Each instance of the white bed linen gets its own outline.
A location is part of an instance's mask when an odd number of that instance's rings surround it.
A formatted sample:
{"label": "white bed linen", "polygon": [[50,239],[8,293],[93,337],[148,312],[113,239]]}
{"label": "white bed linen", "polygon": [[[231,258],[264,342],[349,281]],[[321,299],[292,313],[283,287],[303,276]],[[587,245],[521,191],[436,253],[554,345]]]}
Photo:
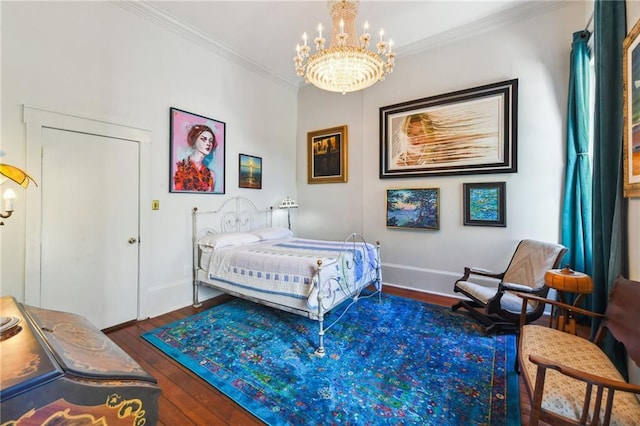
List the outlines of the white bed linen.
{"label": "white bed linen", "polygon": [[[277,239],[263,242],[218,248],[203,253],[202,264],[208,259],[206,271],[208,280],[222,281],[241,293],[246,290],[261,294],[267,301],[271,296],[305,300],[308,309],[317,309],[317,300],[318,288],[316,284],[317,260],[322,260],[322,271],[320,277],[322,283],[323,297],[330,301],[336,299],[342,300],[341,293],[351,293],[377,279],[378,260],[375,246],[349,243],[295,238]],[[354,256],[359,262],[353,262]]]}

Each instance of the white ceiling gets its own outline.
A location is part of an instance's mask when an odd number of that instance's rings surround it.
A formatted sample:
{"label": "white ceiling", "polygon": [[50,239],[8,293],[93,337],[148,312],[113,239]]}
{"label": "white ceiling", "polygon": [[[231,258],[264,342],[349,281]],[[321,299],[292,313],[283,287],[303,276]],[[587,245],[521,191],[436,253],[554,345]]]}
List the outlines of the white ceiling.
{"label": "white ceiling", "polygon": [[[302,81],[294,72],[293,59],[296,44],[300,42],[302,33],[306,31],[311,39],[315,36],[317,26],[320,21],[328,33],[331,24],[327,0],[286,1],[165,1],[154,1],[130,2],[123,6],[217,51],[294,85],[298,85]],[[569,0],[412,0],[361,0],[356,25],[361,28],[365,20],[369,21],[372,36],[377,34],[380,28],[384,28],[386,38],[393,39],[399,67],[401,55],[455,38],[472,35],[505,21],[512,21]]]}

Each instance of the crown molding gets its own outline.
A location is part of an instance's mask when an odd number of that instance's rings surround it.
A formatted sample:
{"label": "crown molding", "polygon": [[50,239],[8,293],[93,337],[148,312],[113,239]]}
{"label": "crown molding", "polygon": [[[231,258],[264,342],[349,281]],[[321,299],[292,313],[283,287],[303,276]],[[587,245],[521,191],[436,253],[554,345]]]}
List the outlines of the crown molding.
{"label": "crown molding", "polygon": [[298,83],[297,78],[295,81],[278,74],[234,50],[229,46],[214,39],[205,33],[187,24],[158,8],[149,2],[143,0],[139,1],[135,0],[108,0],[113,4],[117,5],[123,9],[167,30],[183,38],[241,66],[276,83],[283,84],[290,88],[298,89]]}
{"label": "crown molding", "polygon": [[465,40],[504,26],[515,23],[536,16],[542,15],[567,6],[572,2],[568,0],[536,0],[534,1],[527,1],[498,13],[486,17],[461,26],[429,37],[414,43],[396,48],[395,50],[398,57],[414,55],[419,53],[441,47],[448,44]]}
{"label": "crown molding", "polygon": [[[297,78],[292,78],[278,74],[261,64],[243,55],[227,45],[215,39],[158,8],[148,1],[144,0],[108,0],[114,4],[129,12],[138,16],[218,55],[274,82],[285,85],[289,88],[299,89],[305,85]],[[426,38],[417,42],[395,48],[397,57],[410,56],[474,37],[503,26],[515,23],[535,16],[542,15],[569,5],[572,0],[536,0],[524,2],[500,12],[453,29]]]}

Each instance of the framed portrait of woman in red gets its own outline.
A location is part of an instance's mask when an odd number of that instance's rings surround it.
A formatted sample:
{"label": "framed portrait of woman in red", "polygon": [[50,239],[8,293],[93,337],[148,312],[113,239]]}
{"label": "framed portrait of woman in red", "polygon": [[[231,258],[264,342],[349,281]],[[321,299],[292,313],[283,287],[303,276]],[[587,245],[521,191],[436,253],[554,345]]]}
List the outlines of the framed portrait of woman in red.
{"label": "framed portrait of woman in red", "polygon": [[170,179],[169,186],[170,192],[179,193],[194,193],[225,194],[225,140],[226,126],[224,122],[171,107],[170,112]]}

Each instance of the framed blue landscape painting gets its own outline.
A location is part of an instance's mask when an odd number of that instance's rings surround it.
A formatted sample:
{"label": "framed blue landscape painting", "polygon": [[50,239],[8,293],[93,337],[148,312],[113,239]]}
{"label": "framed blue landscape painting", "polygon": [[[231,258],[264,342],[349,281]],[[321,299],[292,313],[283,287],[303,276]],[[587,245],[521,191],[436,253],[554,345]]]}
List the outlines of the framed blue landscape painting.
{"label": "framed blue landscape painting", "polygon": [[388,189],[386,206],[387,214],[387,227],[394,228],[425,229],[439,230],[439,188],[422,188],[420,189]]}
{"label": "framed blue landscape painting", "polygon": [[463,184],[464,198],[464,225],[469,226],[483,226],[506,227],[506,182],[491,182],[489,183],[467,183]]}

